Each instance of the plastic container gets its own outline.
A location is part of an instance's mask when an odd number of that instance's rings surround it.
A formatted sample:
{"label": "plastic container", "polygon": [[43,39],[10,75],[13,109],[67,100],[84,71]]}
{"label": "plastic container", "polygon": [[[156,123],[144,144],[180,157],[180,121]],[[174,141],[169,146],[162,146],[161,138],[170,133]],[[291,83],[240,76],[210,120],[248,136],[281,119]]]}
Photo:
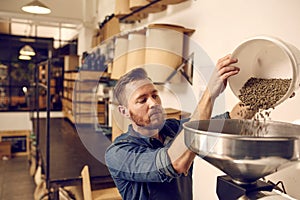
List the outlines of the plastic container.
{"label": "plastic container", "polygon": [[145,63],[145,48],[146,40],[145,29],[143,29],[143,30],[131,32],[128,36],[128,47],[127,52],[128,50],[127,56],[127,60],[126,73],[133,69],[133,68],[142,67]]}
{"label": "plastic container", "polygon": [[283,97],[273,105],[274,107],[281,103],[292,95],[295,90],[299,88],[300,84],[300,51],[296,47],[281,40],[280,39],[268,36],[258,36],[249,39],[243,42],[235,48],[231,56],[238,59],[238,63],[234,65],[240,68],[240,72],[236,75],[229,78],[228,80],[231,90],[238,98],[240,94],[240,90],[248,79],[252,77],[259,78],[264,78],[268,79],[273,78],[292,79],[289,89]]}

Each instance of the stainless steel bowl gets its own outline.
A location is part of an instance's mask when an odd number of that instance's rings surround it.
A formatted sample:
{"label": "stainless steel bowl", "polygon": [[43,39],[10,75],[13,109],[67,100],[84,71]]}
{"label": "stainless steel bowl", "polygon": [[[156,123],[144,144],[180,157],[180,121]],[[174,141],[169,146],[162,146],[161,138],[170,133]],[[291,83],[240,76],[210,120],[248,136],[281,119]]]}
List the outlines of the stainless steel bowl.
{"label": "stainless steel bowl", "polygon": [[184,124],[185,143],[187,147],[201,157],[233,178],[234,181],[241,184],[250,184],[265,176],[273,173],[300,160],[300,126],[293,124],[273,121],[257,122],[253,124],[254,120],[237,120],[231,119],[221,120],[214,119],[210,120],[191,121]]}

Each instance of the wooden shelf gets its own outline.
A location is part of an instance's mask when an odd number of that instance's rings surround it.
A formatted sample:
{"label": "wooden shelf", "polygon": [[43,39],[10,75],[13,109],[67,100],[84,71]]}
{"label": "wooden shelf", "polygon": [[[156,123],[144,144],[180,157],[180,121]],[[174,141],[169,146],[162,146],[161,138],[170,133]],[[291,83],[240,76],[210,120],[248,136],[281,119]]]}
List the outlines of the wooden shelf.
{"label": "wooden shelf", "polygon": [[0,141],[10,141],[12,146],[12,155],[15,156],[20,156],[27,155],[28,157],[30,150],[30,143],[29,136],[31,131],[29,130],[8,130],[6,131],[0,131]]}
{"label": "wooden shelf", "polygon": [[[109,74],[105,72],[102,72],[90,70],[83,70],[79,71],[65,71],[65,78],[63,82],[64,87],[63,100],[63,113],[65,117],[69,119],[73,123],[81,123],[86,124],[95,123],[96,119],[98,124],[103,125],[108,125],[108,99],[106,98],[99,100],[94,99],[95,97],[94,93],[92,92],[94,87],[101,81],[96,79],[98,78],[100,73],[104,75],[105,79],[109,79]],[[91,106],[94,105],[94,102],[98,102],[97,107],[93,109]]]}

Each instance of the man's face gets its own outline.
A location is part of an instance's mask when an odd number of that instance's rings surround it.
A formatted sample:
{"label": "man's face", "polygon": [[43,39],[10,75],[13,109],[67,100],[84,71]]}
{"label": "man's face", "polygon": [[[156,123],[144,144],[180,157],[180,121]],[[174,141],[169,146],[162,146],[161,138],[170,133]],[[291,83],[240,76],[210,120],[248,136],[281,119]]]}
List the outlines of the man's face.
{"label": "man's face", "polygon": [[136,81],[127,85],[126,87],[126,91],[129,96],[127,96],[128,106],[127,106],[132,122],[139,126],[149,130],[161,128],[164,122],[164,115],[163,110],[161,104],[161,100],[158,94],[157,90],[151,81],[147,80],[143,80],[139,81]]}

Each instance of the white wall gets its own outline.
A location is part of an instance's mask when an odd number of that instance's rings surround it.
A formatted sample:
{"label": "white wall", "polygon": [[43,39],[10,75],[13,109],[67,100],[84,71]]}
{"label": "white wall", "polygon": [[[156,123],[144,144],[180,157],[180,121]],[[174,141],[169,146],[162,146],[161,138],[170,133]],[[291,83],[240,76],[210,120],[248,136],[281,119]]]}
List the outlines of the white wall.
{"label": "white wall", "polygon": [[[30,112],[0,112],[0,131],[15,130],[32,130],[33,128],[31,117],[35,118],[36,118],[37,114],[35,111],[32,116]],[[62,119],[63,115],[61,111],[54,111],[50,112],[50,117],[53,118],[57,117]],[[47,117],[47,113],[44,111],[40,111],[39,116],[41,118],[45,118]]]}
{"label": "white wall", "polygon": [[[190,0],[177,5],[170,5],[166,11],[155,14],[150,14],[147,20],[144,20],[140,23],[133,26],[133,28],[142,27],[150,23],[171,23],[195,29],[197,31],[192,35],[192,39],[207,52],[208,56],[216,63],[217,59],[229,53],[244,40],[250,37],[263,34],[278,37],[285,41],[290,43],[300,49],[300,15],[299,9],[300,5],[300,0],[288,0],[284,1],[274,0],[254,0],[250,1],[240,0]],[[198,158],[195,163],[195,192],[194,190],[195,199],[216,199],[215,190],[215,179],[216,174],[221,174],[221,172]],[[271,114],[271,118],[274,120],[286,121],[290,122],[300,118],[300,114],[297,108],[300,104],[300,94],[296,94],[294,98],[288,100],[277,107]],[[299,170],[296,166],[290,168],[280,175],[281,180],[284,180],[289,194],[300,199],[300,192],[295,187],[300,184],[300,176]],[[228,87],[225,92],[226,109],[229,110],[238,100],[231,92]],[[100,0],[103,6],[109,0]],[[291,177],[291,172],[293,175],[293,181],[284,177]],[[110,6],[111,12],[113,12],[112,6]],[[110,13],[107,9],[104,13]],[[129,28],[128,25],[123,27]]]}
{"label": "white wall", "polygon": [[[123,24],[122,29],[136,28],[143,27],[150,23],[168,23],[180,25],[197,30],[191,37],[193,41],[203,48],[214,63],[223,56],[230,52],[244,40],[257,35],[268,35],[277,37],[295,46],[300,49],[300,24],[297,20],[300,16],[299,10],[300,2],[297,0],[280,1],[276,0],[266,0],[262,1],[256,0],[252,1],[236,0],[221,1],[217,0],[191,0],[175,5],[169,5],[167,10],[159,13],[149,15],[149,17],[141,22],[131,26]],[[299,94],[295,97],[288,100],[277,107],[271,114],[272,120],[288,121],[290,122],[300,118],[300,115],[296,109],[290,109],[296,107],[300,101]],[[109,0],[99,0],[98,21],[103,20],[105,16],[114,12],[114,3]],[[226,109],[229,110],[238,100],[228,88],[225,93],[226,97]],[[289,109],[289,114],[285,111]]]}
{"label": "white wall", "polygon": [[0,127],[0,131],[13,130],[32,130],[32,122],[30,118],[30,113],[28,112],[1,112],[0,115],[1,126]]}
{"label": "white wall", "polygon": [[[216,63],[217,59],[229,53],[244,40],[257,35],[268,35],[277,37],[295,46],[300,49],[300,24],[297,20],[300,16],[299,10],[300,4],[299,0],[289,0],[285,1],[269,0],[260,1],[256,0],[252,1],[236,0],[218,1],[220,0],[194,0],[175,5],[169,5],[166,11],[156,14],[150,14],[147,20],[144,20],[137,26],[142,27],[149,23],[172,23],[195,29],[197,31],[192,35],[192,39],[202,47],[207,53],[210,58]],[[280,105],[271,113],[274,120],[287,121],[293,121],[300,118],[300,115],[295,108],[300,102],[300,95],[287,101]],[[237,98],[233,95],[231,91],[226,90],[226,108],[229,109],[237,102]],[[288,114],[285,110],[289,110]]]}

